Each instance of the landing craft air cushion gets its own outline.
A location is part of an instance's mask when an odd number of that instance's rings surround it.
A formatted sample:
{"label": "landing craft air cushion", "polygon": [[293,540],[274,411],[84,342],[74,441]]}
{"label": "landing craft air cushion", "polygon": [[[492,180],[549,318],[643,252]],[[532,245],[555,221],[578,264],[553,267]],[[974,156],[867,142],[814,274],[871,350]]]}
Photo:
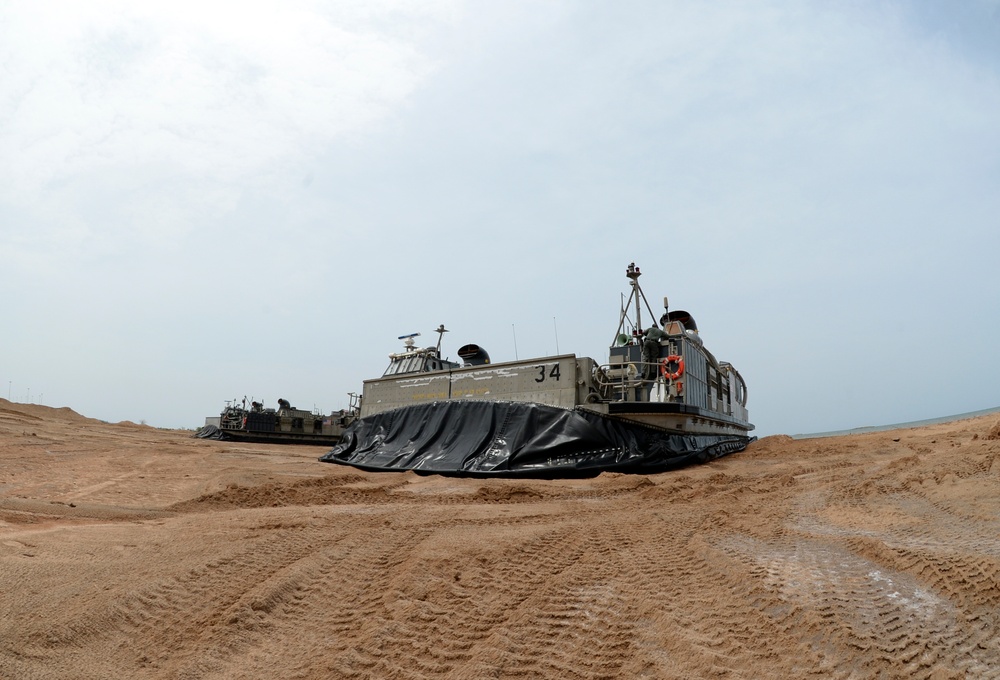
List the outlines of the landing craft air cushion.
{"label": "landing craft air cushion", "polygon": [[249,408],[245,397],[241,402],[234,400],[228,402],[218,418],[206,419],[206,424],[194,434],[198,438],[261,443],[331,445],[339,443],[344,430],[357,416],[356,406],[353,402],[351,408],[325,416],[321,413],[295,408],[285,399],[278,399],[278,408],[265,408],[261,402],[250,400]]}
{"label": "landing craft air cushion", "polygon": [[[619,323],[606,365],[571,354],[493,364],[484,349],[471,343],[457,350],[461,363],[442,358],[440,349],[445,327],[440,326],[437,347],[416,348],[413,335],[404,337],[404,351],[390,354],[390,363],[382,377],[365,381],[359,419],[345,429],[341,442],[319,460],[375,470],[400,470],[463,475],[557,475],[608,470],[652,472],[710,460],[745,448],[751,440],[745,381],[731,364],[717,361],[704,345],[693,317],[687,312],[668,309],[667,298],[658,325],[638,282],[641,272],[633,263],[626,269],[632,293],[620,312]],[[649,314],[650,326],[642,328],[643,306]]]}

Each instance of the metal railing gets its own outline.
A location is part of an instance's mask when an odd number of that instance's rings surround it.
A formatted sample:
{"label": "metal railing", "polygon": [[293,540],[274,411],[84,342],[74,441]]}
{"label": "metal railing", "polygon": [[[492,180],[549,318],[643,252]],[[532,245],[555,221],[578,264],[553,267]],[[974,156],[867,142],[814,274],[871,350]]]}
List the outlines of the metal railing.
{"label": "metal railing", "polygon": [[630,362],[621,364],[605,364],[596,367],[594,373],[594,383],[602,400],[607,401],[648,401],[650,391],[656,383],[666,383],[668,386],[671,381],[666,380],[660,372],[660,362]]}

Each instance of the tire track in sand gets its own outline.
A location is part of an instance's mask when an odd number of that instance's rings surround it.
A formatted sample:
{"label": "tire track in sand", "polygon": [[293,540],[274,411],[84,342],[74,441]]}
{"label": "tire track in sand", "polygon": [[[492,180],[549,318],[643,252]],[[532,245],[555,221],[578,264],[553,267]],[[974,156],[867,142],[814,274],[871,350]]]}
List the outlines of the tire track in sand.
{"label": "tire track in sand", "polygon": [[798,630],[801,639],[811,639],[814,650],[824,658],[859,658],[858,667],[841,665],[830,669],[829,677],[871,676],[903,670],[904,677],[931,678],[947,669],[959,670],[969,677],[1000,678],[1000,669],[995,668],[996,646],[969,624],[966,615],[945,597],[941,597],[912,576],[864,558],[843,547],[826,542],[799,539],[793,544],[770,544],[747,537],[730,537],[717,544],[720,550],[750,565],[754,578],[764,586],[757,605],[787,630]]}
{"label": "tire track in sand", "polygon": [[[291,611],[321,579],[327,579],[340,562],[345,563],[345,573],[368,574],[372,559],[390,562],[385,550],[372,549],[370,528],[358,527],[342,516],[335,522],[321,522],[317,527],[301,524],[285,527],[279,522],[265,522],[258,531],[258,539],[220,545],[219,554],[195,566],[179,565],[173,574],[168,573],[140,589],[112,597],[107,603],[55,627],[40,630],[31,635],[36,647],[46,655],[59,651],[72,655],[74,649],[94,644],[123,659],[123,667],[145,668],[155,675],[203,677],[224,667],[228,658],[251,645]],[[368,613],[355,598],[349,610],[348,619],[362,617]],[[365,564],[351,561],[354,555],[367,555]]]}
{"label": "tire track in sand", "polygon": [[499,558],[503,564],[520,567],[506,570],[500,580],[520,585],[516,590],[511,589],[493,610],[496,619],[488,635],[478,642],[469,664],[479,677],[529,677],[608,678],[617,677],[632,635],[630,618],[622,615],[623,597],[616,579],[621,566],[613,552],[607,549],[604,537],[580,523],[568,523],[553,530],[541,540],[517,547]]}
{"label": "tire track in sand", "polygon": [[[796,634],[764,614],[757,605],[754,583],[744,565],[727,558],[711,545],[712,537],[719,533],[714,521],[708,523],[694,515],[670,514],[654,503],[621,512],[620,521],[606,527],[610,541],[620,558],[621,574],[627,584],[621,590],[631,593],[630,616],[637,622],[630,664],[626,668],[629,677],[672,678],[720,676],[743,677],[747,668],[767,667],[787,677],[802,676],[802,667],[823,667],[820,659],[801,643]],[[797,655],[776,656],[768,641],[785,649],[799,647]]]}
{"label": "tire track in sand", "polygon": [[[311,663],[320,649],[326,659],[332,651],[343,665],[343,675],[365,674],[377,664],[379,649],[370,647],[371,641],[357,638],[367,623],[381,615],[389,572],[421,540],[422,532],[385,525],[379,516],[377,521],[352,524],[349,534],[338,536],[328,527],[308,531],[306,554],[243,594],[238,603],[226,609],[249,630],[245,641],[237,649],[226,643],[232,631],[221,629],[196,650],[199,656],[180,669],[201,677],[234,677],[235,668],[246,669],[244,677],[268,677],[288,665],[273,666],[276,658],[286,665],[291,658],[301,660],[292,665],[289,677],[312,677],[316,675]],[[207,668],[203,658],[215,655],[216,662]]]}

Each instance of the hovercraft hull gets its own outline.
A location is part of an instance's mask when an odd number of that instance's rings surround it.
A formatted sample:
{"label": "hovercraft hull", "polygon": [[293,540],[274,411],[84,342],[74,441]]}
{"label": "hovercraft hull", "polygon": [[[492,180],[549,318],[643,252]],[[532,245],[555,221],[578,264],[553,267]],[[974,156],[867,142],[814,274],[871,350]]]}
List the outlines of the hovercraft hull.
{"label": "hovercraft hull", "polygon": [[261,432],[233,429],[223,429],[213,426],[205,426],[194,435],[198,438],[227,441],[254,443],[293,444],[303,445],[330,446],[337,444],[341,441],[340,435],[329,435],[305,433],[270,432]]}
{"label": "hovercraft hull", "polygon": [[584,407],[569,409],[531,402],[452,400],[397,408],[358,420],[345,431],[342,442],[319,460],[326,462],[345,464],[367,470],[420,472],[474,476],[561,476],[573,474],[597,474],[603,471],[657,472],[709,461],[743,449],[754,439],[743,434],[698,433],[663,429],[642,422],[609,416]]}

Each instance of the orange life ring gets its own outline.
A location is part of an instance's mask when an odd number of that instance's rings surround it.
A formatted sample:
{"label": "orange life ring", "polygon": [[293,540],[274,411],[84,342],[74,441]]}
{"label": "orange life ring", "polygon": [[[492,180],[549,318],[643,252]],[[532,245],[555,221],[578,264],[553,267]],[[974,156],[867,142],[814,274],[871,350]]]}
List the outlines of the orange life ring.
{"label": "orange life ring", "polygon": [[[677,380],[684,372],[684,362],[683,357],[676,355],[670,355],[661,361],[661,373],[665,379],[672,380]],[[674,372],[669,372],[668,365],[672,362],[677,363],[677,370]]]}

